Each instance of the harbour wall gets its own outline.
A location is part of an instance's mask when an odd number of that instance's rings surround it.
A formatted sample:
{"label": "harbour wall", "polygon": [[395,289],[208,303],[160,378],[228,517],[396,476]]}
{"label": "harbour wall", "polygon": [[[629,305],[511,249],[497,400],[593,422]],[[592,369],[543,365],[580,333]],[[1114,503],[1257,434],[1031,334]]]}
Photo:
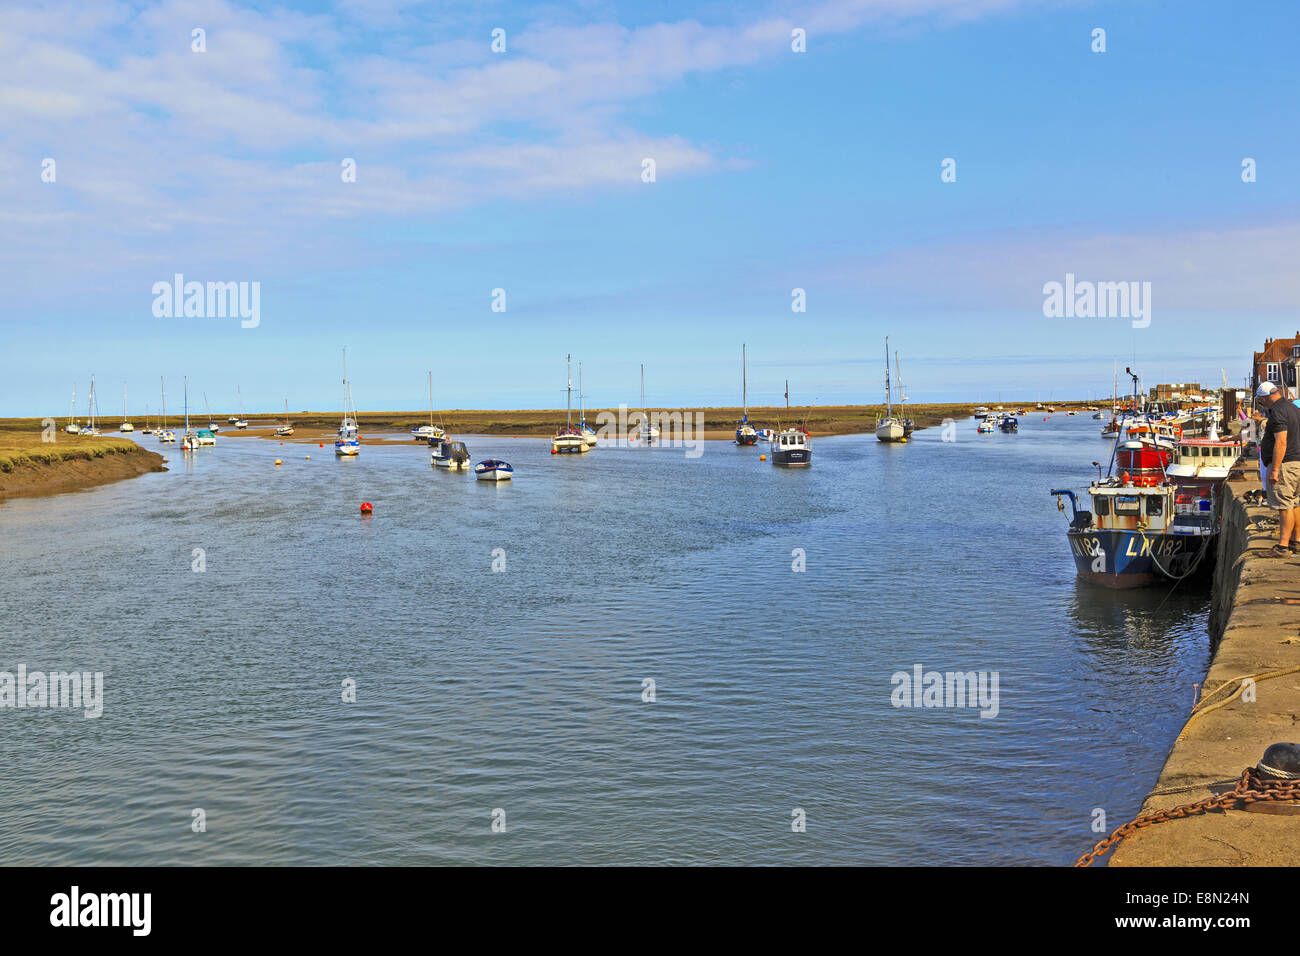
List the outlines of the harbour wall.
{"label": "harbour wall", "polygon": [[[1245,503],[1244,493],[1260,488],[1259,475],[1248,461],[1240,480],[1226,482],[1210,621],[1213,658],[1198,700],[1227,682],[1234,689],[1244,678],[1300,666],[1300,558],[1268,558],[1260,556],[1278,540],[1276,526],[1258,527],[1257,520],[1277,514],[1270,509]],[[1232,790],[1245,767],[1253,767],[1271,743],[1300,741],[1300,672],[1259,680],[1224,706],[1209,710],[1183,728],[1140,812],[1146,814],[1196,802]],[[1300,861],[1300,821],[1293,816],[1232,810],[1199,814],[1146,827],[1125,838],[1113,853],[1110,866],[1292,866]],[[1216,702],[1231,695],[1227,689],[1214,697]]]}

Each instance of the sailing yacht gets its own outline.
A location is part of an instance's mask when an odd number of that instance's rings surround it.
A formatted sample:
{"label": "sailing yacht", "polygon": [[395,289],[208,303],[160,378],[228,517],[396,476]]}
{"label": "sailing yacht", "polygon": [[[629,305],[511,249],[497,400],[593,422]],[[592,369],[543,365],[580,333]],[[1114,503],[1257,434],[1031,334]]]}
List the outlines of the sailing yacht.
{"label": "sailing yacht", "polygon": [[568,405],[566,419],[566,427],[558,432],[552,439],[552,454],[582,454],[589,451],[589,447],[581,431],[574,427],[571,420],[571,356],[566,355],[566,362],[568,381]]}
{"label": "sailing yacht", "polygon": [[359,432],[355,417],[355,410],[352,406],[352,402],[346,369],[346,349],[343,350],[344,388],[344,403],[343,418],[337,433],[338,437],[335,442],[335,451],[337,457],[355,457],[359,455]]}
{"label": "sailing yacht", "polygon": [[123,433],[129,433],[135,431],[134,426],[129,420],[127,416],[126,399],[126,388],[124,384],[123,398],[124,408],[123,420],[120,426],[119,431]]}
{"label": "sailing yacht", "polygon": [[205,413],[208,419],[208,427],[207,431],[211,432],[214,436],[218,432],[220,428],[219,424],[215,423],[212,418],[208,404],[208,400],[205,391],[204,395]]}
{"label": "sailing yacht", "polygon": [[653,425],[646,409],[644,363],[641,367],[642,420],[639,430],[639,438],[648,443],[657,439],[661,436],[658,427]]}
{"label": "sailing yacht", "polygon": [[275,430],[275,435],[279,437],[286,437],[294,435],[294,430],[289,420],[287,404],[287,397],[285,403],[285,419],[284,424]]}
{"label": "sailing yacht", "polygon": [[150,435],[154,433],[154,429],[149,422],[149,407],[146,403],[146,413],[144,426],[141,430],[141,434]]}
{"label": "sailing yacht", "polygon": [[193,451],[197,449],[198,445],[198,437],[190,428],[188,413],[188,397],[187,376],[184,379],[184,402],[185,424],[185,431],[182,438],[181,445],[183,451]]}
{"label": "sailing yacht", "polygon": [[88,401],[88,421],[86,425],[82,426],[79,433],[88,436],[96,436],[100,435],[100,431],[96,426],[96,421],[97,405],[95,391],[95,380],[93,374],[92,376]]}
{"label": "sailing yacht", "polygon": [[578,427],[588,448],[594,448],[597,444],[597,436],[594,430],[588,426],[585,420],[585,400],[582,383],[583,379],[582,370],[582,364],[580,361],[579,366],[580,392],[580,419]]}
{"label": "sailing yacht", "polygon": [[233,423],[236,429],[246,429],[248,426],[248,422],[244,417],[242,405],[242,392],[237,384],[237,391],[240,411],[239,416]]}
{"label": "sailing yacht", "polygon": [[747,357],[746,346],[742,343],[742,390],[743,418],[738,422],[735,434],[736,444],[744,446],[753,445],[758,441],[758,433],[749,422],[747,411]]}
{"label": "sailing yacht", "polygon": [[76,424],[75,409],[76,389],[74,383],[74,389],[71,406],[69,423],[65,427],[65,433],[75,435],[80,433],[80,427]]}
{"label": "sailing yacht", "polygon": [[428,377],[428,388],[430,413],[428,425],[422,425],[410,431],[414,441],[425,441],[430,445],[440,442],[447,437],[443,429],[433,424],[434,415],[432,389],[432,374],[429,370]]}
{"label": "sailing yacht", "polygon": [[157,436],[160,443],[175,443],[176,439],[174,432],[166,429],[165,390],[165,382],[160,375],[160,385],[162,393],[162,423],[157,432]]}
{"label": "sailing yacht", "polygon": [[903,422],[898,418],[894,417],[892,406],[892,395],[888,349],[888,337],[886,337],[885,347],[886,365],[886,376],[885,385],[887,409],[887,416],[883,419],[878,419],[876,424],[875,433],[879,441],[892,443],[905,441],[906,435]]}

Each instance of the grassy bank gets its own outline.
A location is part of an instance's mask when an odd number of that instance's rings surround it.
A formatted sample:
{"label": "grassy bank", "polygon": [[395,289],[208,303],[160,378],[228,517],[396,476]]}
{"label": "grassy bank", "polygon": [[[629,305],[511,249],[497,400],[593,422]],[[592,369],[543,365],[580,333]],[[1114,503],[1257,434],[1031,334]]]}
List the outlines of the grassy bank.
{"label": "grassy bank", "polygon": [[128,439],[104,436],[94,437],[59,434],[53,442],[43,442],[41,431],[0,428],[0,497],[42,495],[73,491],[165,469],[160,455],[142,448]]}

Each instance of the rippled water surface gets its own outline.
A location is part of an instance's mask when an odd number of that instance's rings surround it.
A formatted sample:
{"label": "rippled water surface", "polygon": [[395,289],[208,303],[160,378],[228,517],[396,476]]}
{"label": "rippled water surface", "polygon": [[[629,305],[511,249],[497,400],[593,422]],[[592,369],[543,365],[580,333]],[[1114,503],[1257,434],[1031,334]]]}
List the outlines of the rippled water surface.
{"label": "rippled water surface", "polygon": [[[883,446],[867,435],[815,439],[813,468],[787,471],[759,461],[760,450],[711,441],[697,460],[676,449],[599,449],[587,456],[554,458],[539,439],[467,438],[472,455],[512,461],[517,479],[499,486],[431,469],[425,447],[367,446],[357,461],[337,461],[327,449],[224,436],[191,460],[168,449],[170,471],[75,494],[0,504],[0,667],[103,671],[106,703],[98,720],[65,710],[0,709],[0,862],[77,864],[780,863],[1064,864],[1093,844],[1093,807],[1117,825],[1130,817],[1153,782],[1208,662],[1207,595],[1180,590],[1116,594],[1077,582],[1050,487],[1085,485],[1092,460],[1110,452],[1090,417],[1025,421],[1019,435],[979,435],[963,421],[952,444],[927,429],[906,446]],[[891,674],[925,669],[999,672],[999,714],[986,720],[970,709],[893,708]],[[192,809],[206,811],[207,833],[191,832]],[[807,832],[791,832],[793,809],[807,812]],[[357,702],[340,700],[344,679],[356,680]],[[506,832],[491,831],[495,809],[505,810]],[[642,701],[644,679],[655,680],[656,701]],[[804,549],[807,570],[793,572],[794,549]],[[206,571],[193,572],[194,548],[204,549]],[[504,549],[505,572],[493,572],[494,549]]]}

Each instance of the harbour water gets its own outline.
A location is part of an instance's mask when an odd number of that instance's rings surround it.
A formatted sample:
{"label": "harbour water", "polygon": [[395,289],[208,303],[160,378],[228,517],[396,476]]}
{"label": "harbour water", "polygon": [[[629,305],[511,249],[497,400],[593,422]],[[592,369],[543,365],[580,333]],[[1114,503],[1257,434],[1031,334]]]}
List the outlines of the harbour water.
{"label": "harbour water", "polygon": [[[500,486],[432,469],[425,446],[366,446],[358,460],[340,461],[326,448],[227,437],[189,457],[168,447],[169,470],[82,493],[0,504],[0,669],[103,671],[104,715],[94,720],[70,710],[0,709],[0,864],[436,864],[440,863],[1065,864],[1095,843],[1095,809],[1105,810],[1107,832],[1132,816],[1154,781],[1208,662],[1207,594],[1159,589],[1119,594],[1078,582],[1050,487],[1085,486],[1089,460],[1110,454],[1094,420],[1027,415],[1018,434],[977,435],[967,419],[949,444],[937,427],[891,447],[867,435],[814,439],[812,468],[787,471],[758,460],[763,450],[714,441],[694,460],[678,449],[599,449],[588,455],[550,457],[545,440],[468,437],[471,455],[511,461],[516,479]],[[975,708],[895,708],[892,674],[924,670],[998,672],[998,715],[983,719]],[[344,680],[356,680],[356,702],[341,700]],[[207,832],[192,831],[194,809],[204,810]],[[791,830],[796,809],[806,813],[806,833]]]}

